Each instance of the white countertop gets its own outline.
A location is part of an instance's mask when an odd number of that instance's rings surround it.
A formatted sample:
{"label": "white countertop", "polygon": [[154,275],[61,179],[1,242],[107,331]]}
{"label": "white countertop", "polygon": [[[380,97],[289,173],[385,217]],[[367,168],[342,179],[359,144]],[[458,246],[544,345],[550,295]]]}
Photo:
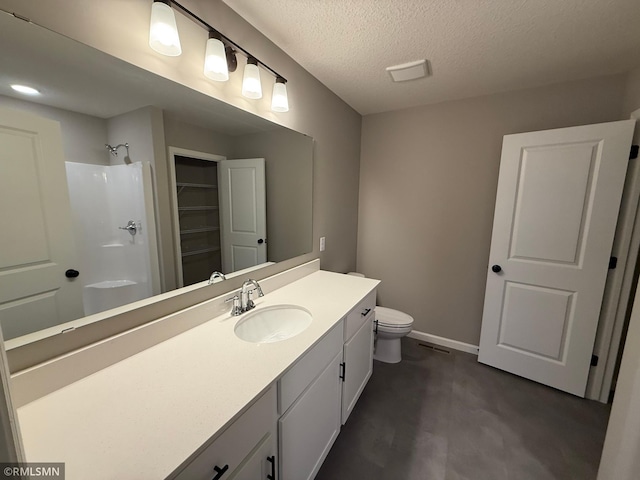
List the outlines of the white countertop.
{"label": "white countertop", "polygon": [[250,403],[275,381],[380,282],[321,270],[255,300],[257,307],[281,304],[294,304],[309,309],[314,319],[307,329],[295,337],[273,344],[253,344],[238,339],[232,329],[241,318],[225,314],[21,407],[17,411],[27,461],[65,462],[67,480],[106,479],[164,479],[213,436],[240,415]]}

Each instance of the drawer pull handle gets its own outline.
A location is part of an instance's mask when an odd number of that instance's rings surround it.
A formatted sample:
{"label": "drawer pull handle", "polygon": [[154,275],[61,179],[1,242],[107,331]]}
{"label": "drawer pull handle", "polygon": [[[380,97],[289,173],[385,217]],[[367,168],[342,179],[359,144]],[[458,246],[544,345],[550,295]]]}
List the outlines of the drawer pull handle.
{"label": "drawer pull handle", "polygon": [[380,322],[376,319],[374,322],[375,324],[374,333],[377,334],[378,332],[378,322]]}
{"label": "drawer pull handle", "polygon": [[339,376],[342,380],[344,383],[346,376],[346,364],[347,363],[343,362],[341,364],[340,362],[341,373]]}
{"label": "drawer pull handle", "polygon": [[275,471],[276,467],[275,462],[275,456],[270,456],[266,458],[271,464],[271,474],[267,475],[267,479],[270,480],[274,480],[276,479],[276,475]]}
{"label": "drawer pull handle", "polygon": [[229,468],[229,466],[227,463],[225,466],[221,468],[216,465],[215,467],[214,465],[214,470],[216,473],[212,480],[219,480]]}
{"label": "drawer pull handle", "polygon": [[362,313],[361,311],[361,316],[367,316],[371,310],[371,308],[366,308]]}

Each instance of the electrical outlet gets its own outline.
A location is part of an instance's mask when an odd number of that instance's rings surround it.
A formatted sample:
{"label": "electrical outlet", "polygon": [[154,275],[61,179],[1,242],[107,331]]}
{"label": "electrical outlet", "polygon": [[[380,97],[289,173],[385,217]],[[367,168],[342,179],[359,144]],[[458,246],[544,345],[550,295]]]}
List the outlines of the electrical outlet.
{"label": "electrical outlet", "polygon": [[325,237],[323,236],[324,237],[320,237],[320,252],[325,251],[326,245]]}

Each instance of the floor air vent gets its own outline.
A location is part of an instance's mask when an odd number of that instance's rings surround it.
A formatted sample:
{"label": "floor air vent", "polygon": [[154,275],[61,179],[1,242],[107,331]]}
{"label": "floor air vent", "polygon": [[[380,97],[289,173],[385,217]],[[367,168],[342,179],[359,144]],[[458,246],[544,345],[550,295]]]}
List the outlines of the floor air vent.
{"label": "floor air vent", "polygon": [[449,350],[439,347],[427,344],[419,343],[418,345],[440,353],[446,354],[450,354],[451,353]]}

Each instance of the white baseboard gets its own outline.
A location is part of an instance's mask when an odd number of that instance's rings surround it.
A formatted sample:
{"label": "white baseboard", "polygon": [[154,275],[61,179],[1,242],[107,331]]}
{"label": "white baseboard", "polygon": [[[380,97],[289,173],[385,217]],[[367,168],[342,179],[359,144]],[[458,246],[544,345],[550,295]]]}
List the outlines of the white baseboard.
{"label": "white baseboard", "polygon": [[424,341],[436,345],[445,347],[456,350],[478,355],[479,350],[478,346],[443,337],[438,336],[414,330],[412,330],[408,335],[408,337]]}

